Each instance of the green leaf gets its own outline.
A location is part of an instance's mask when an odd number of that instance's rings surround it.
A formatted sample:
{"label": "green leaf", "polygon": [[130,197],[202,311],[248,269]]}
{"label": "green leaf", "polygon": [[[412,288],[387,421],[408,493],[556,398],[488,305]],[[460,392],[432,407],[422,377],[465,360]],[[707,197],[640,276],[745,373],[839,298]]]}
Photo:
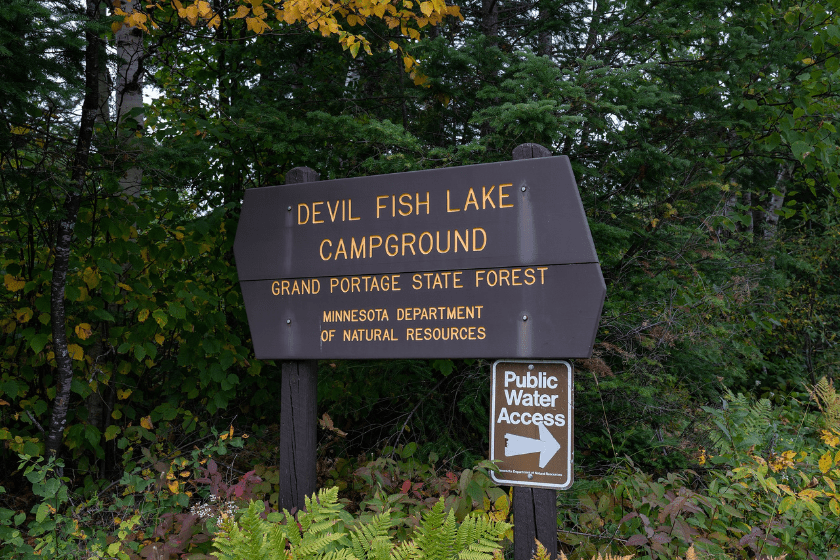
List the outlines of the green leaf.
{"label": "green leaf", "polygon": [[38,334],[32,337],[29,341],[30,346],[36,354],[41,352],[49,340],[49,334]]}

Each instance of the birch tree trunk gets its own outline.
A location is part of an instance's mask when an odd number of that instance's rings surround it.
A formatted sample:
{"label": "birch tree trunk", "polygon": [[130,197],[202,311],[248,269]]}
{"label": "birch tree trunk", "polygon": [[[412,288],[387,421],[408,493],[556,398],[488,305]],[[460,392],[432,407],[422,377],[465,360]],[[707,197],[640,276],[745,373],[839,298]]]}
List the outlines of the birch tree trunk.
{"label": "birch tree trunk", "polygon": [[[134,133],[124,133],[126,124],[134,131],[142,132],[144,124],[143,103],[143,67],[144,49],[142,32],[139,28],[125,26],[116,31],[115,38],[117,54],[117,67],[115,88],[116,100],[116,118],[118,126],[121,149],[129,152],[134,149]],[[142,170],[138,167],[133,167],[126,172],[120,182],[124,196],[136,197],[141,194]],[[123,5],[122,9],[129,15],[140,9],[139,0],[133,0]],[[134,119],[133,125],[126,119]]]}
{"label": "birch tree trunk", "polygon": [[[65,290],[75,227],[84,190],[85,177],[87,172],[95,122],[100,109],[99,99],[100,61],[101,42],[96,32],[88,27],[85,31],[85,90],[79,127],[67,189],[58,226],[54,251],[55,259],[53,264],[50,299],[51,303],[50,315],[56,366],[56,379],[57,387],[46,440],[46,452],[48,456],[57,456],[62,442],[70,400],[71,387],[74,374],[72,360],[68,350],[65,298]],[[86,16],[89,22],[96,21],[100,0],[88,0],[86,7]]]}
{"label": "birch tree trunk", "polygon": [[770,240],[774,239],[778,228],[779,216],[776,211],[783,209],[787,187],[787,180],[792,169],[786,166],[782,166],[778,172],[774,190],[771,194],[771,198],[767,205],[764,217],[764,232],[763,236],[765,240]]}

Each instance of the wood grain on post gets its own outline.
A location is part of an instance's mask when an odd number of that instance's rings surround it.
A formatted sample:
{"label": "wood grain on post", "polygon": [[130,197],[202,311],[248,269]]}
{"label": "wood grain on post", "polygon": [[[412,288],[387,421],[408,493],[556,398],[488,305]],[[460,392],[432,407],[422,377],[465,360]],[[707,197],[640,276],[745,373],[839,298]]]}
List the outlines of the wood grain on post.
{"label": "wood grain on post", "polygon": [[[317,398],[317,360],[283,361],[281,373],[281,409],[279,455],[279,492],[278,505],[280,510],[304,510],[305,496],[311,496],[316,490]],[[286,184],[313,182],[319,180],[319,174],[313,169],[306,167],[297,167],[286,173]]]}
{"label": "wood grain on post", "polygon": [[[514,532],[514,560],[530,560],[537,551],[536,539],[546,548],[549,555],[553,560],[557,558],[557,523],[556,490],[525,487],[513,487],[513,512],[515,517]],[[551,151],[541,145],[532,143],[526,143],[518,146],[513,150],[513,160],[519,160],[552,156]]]}

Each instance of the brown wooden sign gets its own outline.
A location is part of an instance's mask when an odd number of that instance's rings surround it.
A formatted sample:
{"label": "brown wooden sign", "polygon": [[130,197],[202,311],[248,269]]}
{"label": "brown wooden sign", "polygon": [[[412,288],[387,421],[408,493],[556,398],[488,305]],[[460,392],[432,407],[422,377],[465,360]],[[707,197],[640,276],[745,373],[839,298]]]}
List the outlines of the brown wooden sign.
{"label": "brown wooden sign", "polygon": [[491,388],[490,459],[497,461],[500,472],[491,474],[496,483],[560,490],[569,488],[573,481],[573,409],[572,366],[566,361],[506,361],[494,362]]}
{"label": "brown wooden sign", "polygon": [[341,358],[584,357],[590,356],[605,294],[604,282],[568,158],[564,156],[247,190],[234,250],[257,358],[273,359]]}

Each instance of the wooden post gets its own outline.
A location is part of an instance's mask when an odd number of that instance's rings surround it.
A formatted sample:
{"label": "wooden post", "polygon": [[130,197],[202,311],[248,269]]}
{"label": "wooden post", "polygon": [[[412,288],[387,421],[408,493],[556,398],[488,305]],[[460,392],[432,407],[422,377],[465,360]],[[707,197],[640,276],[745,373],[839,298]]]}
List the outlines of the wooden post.
{"label": "wooden post", "polygon": [[[281,375],[281,409],[279,455],[279,510],[303,510],[306,496],[311,496],[316,490],[317,400],[317,360],[283,361]],[[309,167],[297,167],[286,173],[286,184],[303,183],[319,180],[319,174]]]}
{"label": "wooden post", "polygon": [[[530,560],[537,551],[536,539],[544,546],[552,559],[557,559],[557,509],[556,504],[557,490],[523,487],[513,487],[513,512],[515,517],[514,532],[514,560]],[[538,144],[528,143],[517,146],[513,151],[513,159],[518,160],[552,156],[551,152],[546,148]]]}

